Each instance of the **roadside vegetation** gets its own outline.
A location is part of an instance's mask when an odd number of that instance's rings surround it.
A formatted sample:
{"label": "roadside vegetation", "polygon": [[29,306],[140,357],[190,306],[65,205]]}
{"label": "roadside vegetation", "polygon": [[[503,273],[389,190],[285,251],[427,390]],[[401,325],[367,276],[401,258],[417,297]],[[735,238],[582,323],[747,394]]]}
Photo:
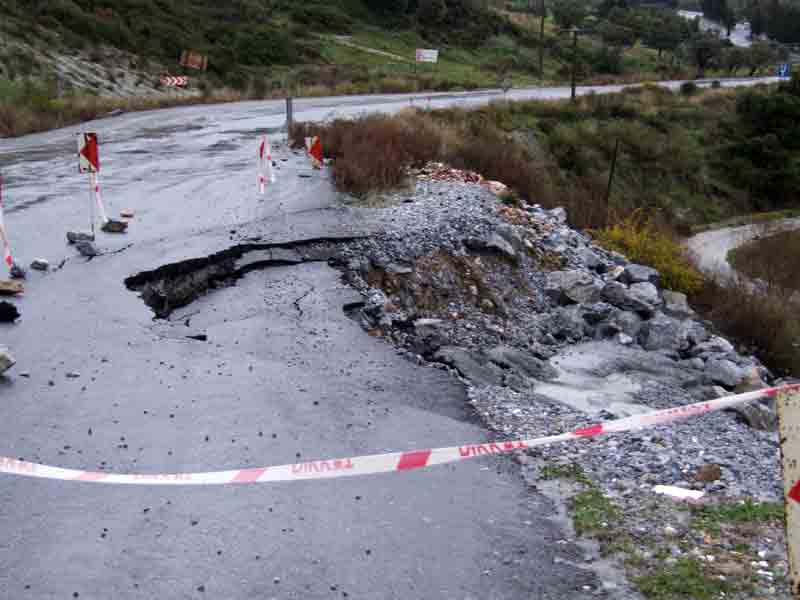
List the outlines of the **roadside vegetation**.
{"label": "roadside vegetation", "polygon": [[[297,124],[290,137],[299,148],[308,135],[321,135],[326,155],[334,159],[334,176],[339,189],[359,195],[404,184],[408,170],[434,160],[471,170],[510,186],[515,201],[566,207],[572,226],[593,230],[598,242],[662,271],[668,287],[689,294],[696,306],[724,332],[740,340],[779,372],[800,372],[800,324],[784,294],[773,301],[739,281],[704,280],[681,249],[680,238],[698,226],[760,211],[791,211],[800,207],[800,145],[800,79],[791,84],[742,90],[694,89],[674,93],[655,86],[632,87],[617,95],[589,95],[572,102],[497,102],[481,109],[407,110],[396,116],[371,115],[360,119]],[[797,263],[795,249],[785,245],[786,259],[769,263],[779,281]],[[609,171],[619,141],[615,178],[609,189]]]}
{"label": "roadside vegetation", "polygon": [[[574,463],[542,465],[539,478],[544,481],[560,480],[567,485],[569,513],[577,534],[594,539],[599,544],[602,556],[616,556],[624,563],[631,581],[645,598],[652,600],[714,600],[721,597],[752,598],[765,583],[753,558],[758,557],[757,550],[768,542],[775,544],[784,528],[784,509],[782,503],[758,503],[750,500],[697,505],[676,502],[672,499],[655,495],[648,499],[620,496],[609,497],[593,483],[580,466]],[[775,581],[769,580],[768,584],[782,583],[784,574],[776,573]],[[641,523],[657,523],[647,528]]]}
{"label": "roadside vegetation", "polygon": [[[0,49],[0,135],[13,136],[87,120],[114,109],[133,110],[178,104],[270,98],[286,95],[309,96],[389,92],[442,91],[569,82],[573,69],[581,85],[758,73],[771,69],[780,58],[770,46],[755,44],[752,50],[736,49],[699,31],[698,24],[676,15],[670,3],[640,8],[635,3],[547,1],[543,33],[539,3],[492,0],[340,0],[299,3],[282,0],[250,0],[232,3],[125,0],[105,4],[87,0],[0,0],[0,34],[5,40]],[[153,94],[163,73],[191,75],[194,84],[190,94]],[[191,50],[209,57],[207,72],[192,71],[177,64],[183,50]],[[416,48],[439,48],[439,64],[413,64]],[[122,91],[102,81],[125,76],[135,80]],[[585,28],[575,49],[566,30],[576,25]],[[136,99],[128,88],[143,83],[152,98]],[[77,75],[64,62],[78,62],[93,76]]]}

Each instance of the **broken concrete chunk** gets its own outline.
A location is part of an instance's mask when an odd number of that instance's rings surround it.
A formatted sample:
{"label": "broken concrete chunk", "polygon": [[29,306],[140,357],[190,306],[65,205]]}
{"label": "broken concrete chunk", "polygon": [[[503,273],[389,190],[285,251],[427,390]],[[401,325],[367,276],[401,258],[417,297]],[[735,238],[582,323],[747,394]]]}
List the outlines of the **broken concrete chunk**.
{"label": "broken concrete chunk", "polygon": [[545,294],[555,302],[560,304],[591,303],[598,301],[602,291],[602,284],[595,280],[590,273],[580,270],[556,271],[548,274],[545,286]]}
{"label": "broken concrete chunk", "polygon": [[0,295],[15,295],[20,294],[24,292],[24,285],[18,281],[0,280]]}
{"label": "broken concrete chunk", "polygon": [[664,312],[670,316],[681,319],[690,318],[696,315],[688,303],[686,294],[667,290],[662,292],[662,296],[664,301]]}
{"label": "broken concrete chunk", "polygon": [[14,366],[16,362],[12,355],[9,353],[8,348],[0,347],[0,374],[4,373]]}
{"label": "broken concrete chunk", "polygon": [[81,241],[87,241],[91,242],[95,240],[95,237],[93,233],[84,231],[68,231],[66,235],[67,239],[70,244],[74,244]]}
{"label": "broken concrete chunk", "polygon": [[713,336],[707,341],[698,344],[691,352],[692,356],[699,356],[707,353],[712,354],[727,354],[733,352],[734,348],[732,344],[723,338],[717,336]]}
{"label": "broken concrete chunk", "polygon": [[605,270],[605,264],[600,259],[594,251],[588,248],[581,248],[577,254],[580,261],[585,267],[591,270],[598,271]]}
{"label": "broken concrete chunk", "polygon": [[660,302],[657,289],[651,283],[644,283],[634,284],[630,289],[622,283],[613,281],[606,284],[602,292],[603,299],[616,307],[644,314],[649,316],[653,313],[656,307]]}
{"label": "broken concrete chunk", "polygon": [[465,245],[472,250],[487,250],[494,251],[513,259],[517,258],[516,252],[510,243],[496,233],[492,233],[488,239],[470,238],[464,240]]}
{"label": "broken concrete chunk", "polygon": [[544,380],[555,379],[558,375],[555,369],[547,362],[531,355],[530,353],[507,346],[497,346],[488,351],[487,355],[491,361],[505,369],[508,369],[528,377],[540,380]]}
{"label": "broken concrete chunk", "polygon": [[124,233],[127,229],[129,224],[125,221],[121,221],[113,219],[108,219],[101,227],[102,231],[109,233]]}
{"label": "broken concrete chunk", "polygon": [[34,259],[31,263],[30,268],[34,270],[43,271],[48,271],[50,266],[48,261],[44,259]]}
{"label": "broken concrete chunk", "polygon": [[731,361],[726,359],[711,359],[706,364],[706,373],[712,381],[723,385],[729,388],[733,388],[745,379],[746,375],[745,370],[739,367]]}
{"label": "broken concrete chunk", "polygon": [[687,349],[689,344],[685,331],[681,326],[680,320],[660,314],[644,324],[640,336],[640,342],[643,348],[648,351],[669,350],[679,351]]}
{"label": "broken concrete chunk", "polygon": [[6,301],[2,301],[0,304],[0,322],[13,322],[21,316],[16,306]]}
{"label": "broken concrete chunk", "polygon": [[565,224],[567,221],[567,212],[565,208],[561,207],[558,207],[546,212],[556,221],[561,224]]}
{"label": "broken concrete chunk", "polygon": [[413,272],[413,268],[409,265],[397,262],[392,262],[387,265],[385,269],[387,273],[394,274],[409,274]]}
{"label": "broken concrete chunk", "polygon": [[271,251],[271,259],[274,261],[290,264],[300,264],[304,261],[302,257],[296,250],[289,248],[273,248]]}
{"label": "broken concrete chunk", "polygon": [[463,348],[452,346],[442,348],[434,354],[434,359],[455,368],[463,377],[469,380],[474,386],[501,385],[503,381],[502,371],[485,361],[478,355]]}
{"label": "broken concrete chunk", "polygon": [[650,283],[658,285],[660,277],[659,273],[656,269],[633,263],[626,266],[620,278],[623,283],[631,284],[642,283]]}
{"label": "broken concrete chunk", "polygon": [[82,256],[91,257],[99,256],[101,254],[96,247],[92,242],[88,241],[79,241],[75,243],[75,247]]}

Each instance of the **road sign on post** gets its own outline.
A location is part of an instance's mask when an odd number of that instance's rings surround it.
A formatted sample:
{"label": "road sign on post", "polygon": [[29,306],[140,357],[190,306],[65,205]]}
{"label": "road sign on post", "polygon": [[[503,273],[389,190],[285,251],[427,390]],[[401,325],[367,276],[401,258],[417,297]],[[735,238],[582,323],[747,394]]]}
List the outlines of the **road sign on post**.
{"label": "road sign on post", "polygon": [[187,50],[184,50],[181,55],[180,61],[180,65],[189,68],[205,71],[207,70],[208,62],[208,58],[205,56],[195,52]]}
{"label": "road sign on post", "polygon": [[439,50],[435,49],[416,49],[416,63],[438,63]]}
{"label": "road sign on post", "polygon": [[174,76],[166,75],[161,77],[160,82],[162,86],[167,87],[186,87],[189,82],[189,78],[185,76]]}
{"label": "road sign on post", "polygon": [[779,64],[777,76],[781,78],[787,78],[791,77],[791,64],[785,63],[780,65]]}
{"label": "road sign on post", "polygon": [[777,404],[780,432],[780,441],[783,478],[785,494],[786,534],[790,571],[792,593],[795,598],[800,597],[800,393],[794,391],[790,393],[781,393],[777,399]]}

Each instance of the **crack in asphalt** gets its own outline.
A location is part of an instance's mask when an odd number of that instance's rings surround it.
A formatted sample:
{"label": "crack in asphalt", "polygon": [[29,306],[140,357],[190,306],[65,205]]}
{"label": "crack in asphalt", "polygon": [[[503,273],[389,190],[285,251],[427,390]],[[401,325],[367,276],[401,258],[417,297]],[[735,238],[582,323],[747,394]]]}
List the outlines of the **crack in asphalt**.
{"label": "crack in asphalt", "polygon": [[312,285],[310,285],[309,289],[292,303],[298,313],[298,321],[304,318],[304,312],[300,305],[302,301],[315,292],[316,288]]}

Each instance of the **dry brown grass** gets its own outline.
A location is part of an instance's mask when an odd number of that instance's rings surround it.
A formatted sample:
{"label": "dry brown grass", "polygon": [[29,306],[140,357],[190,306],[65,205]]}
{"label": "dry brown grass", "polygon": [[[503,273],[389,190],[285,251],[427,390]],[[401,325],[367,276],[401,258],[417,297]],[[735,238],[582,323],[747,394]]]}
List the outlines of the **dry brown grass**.
{"label": "dry brown grass", "polygon": [[753,286],[739,278],[718,278],[710,278],[691,299],[692,305],[706,317],[710,319],[726,334],[736,339],[754,353],[770,368],[784,375],[800,374],[800,318],[800,303],[793,301],[787,302],[785,295],[769,291],[765,292],[757,290]]}
{"label": "dry brown grass", "polygon": [[360,195],[397,186],[403,182],[408,168],[434,160],[444,162],[454,167],[478,172],[488,179],[501,181],[513,189],[527,201],[548,207],[563,206],[567,208],[572,223],[578,227],[601,226],[606,225],[607,213],[604,197],[605,184],[601,179],[589,177],[576,178],[567,185],[554,174],[557,170],[542,151],[496,126],[491,119],[475,120],[459,119],[457,113],[448,113],[446,119],[408,108],[396,116],[371,115],[354,120],[336,120],[325,123],[297,123],[291,133],[291,141],[294,147],[303,147],[305,137],[316,135],[322,136],[325,155],[334,160],[334,178],[340,190]]}
{"label": "dry brown grass", "polygon": [[291,132],[291,142],[294,147],[303,147],[305,136],[321,135],[326,156],[335,159],[334,177],[339,189],[356,194],[363,194],[372,190],[396,187],[402,183],[409,167],[422,165],[440,156],[443,139],[441,129],[428,119],[411,112],[398,117],[371,115],[354,121],[339,119],[323,124],[296,123]]}

